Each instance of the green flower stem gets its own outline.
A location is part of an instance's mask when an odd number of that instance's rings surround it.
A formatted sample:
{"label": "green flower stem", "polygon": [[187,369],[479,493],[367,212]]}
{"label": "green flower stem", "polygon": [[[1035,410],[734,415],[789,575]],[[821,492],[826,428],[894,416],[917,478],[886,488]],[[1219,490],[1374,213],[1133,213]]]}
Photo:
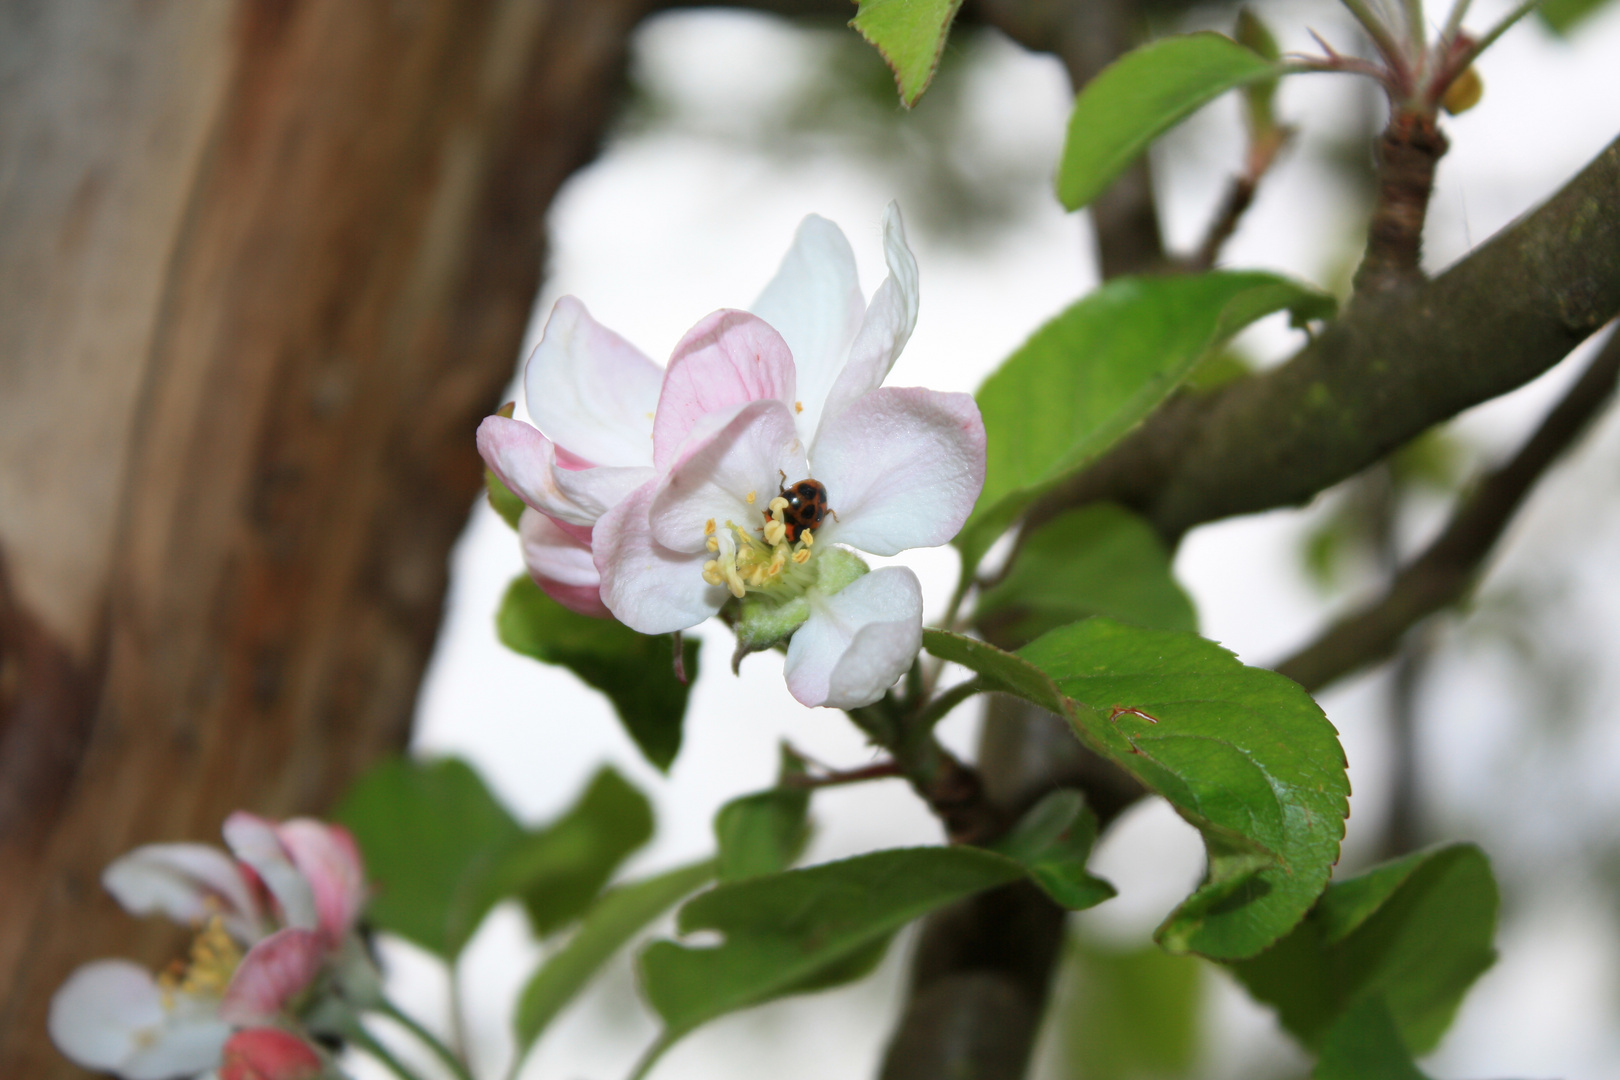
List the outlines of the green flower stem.
{"label": "green flower stem", "polygon": [[380,1004],[380,1011],[404,1027],[439,1058],[459,1080],[473,1080],[472,1074],[463,1060],[423,1025],[386,998]]}
{"label": "green flower stem", "polygon": [[953,709],[959,704],[978,693],[982,692],[986,689],[979,680],[975,679],[954,686],[927,704],[918,714],[914,722],[916,727],[925,731],[930,731]]}
{"label": "green flower stem", "polygon": [[422,1080],[401,1062],[380,1042],[367,1031],[357,1019],[342,1033],[350,1042],[375,1058],[400,1080]]}

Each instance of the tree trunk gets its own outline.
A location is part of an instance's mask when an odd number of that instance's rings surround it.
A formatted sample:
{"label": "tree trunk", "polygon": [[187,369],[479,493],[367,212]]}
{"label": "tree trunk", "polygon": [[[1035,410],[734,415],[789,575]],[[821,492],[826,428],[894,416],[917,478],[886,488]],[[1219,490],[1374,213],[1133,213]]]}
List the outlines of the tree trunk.
{"label": "tree trunk", "polygon": [[594,152],[621,76],[628,33],[646,6],[639,0],[58,0],[0,8],[0,478],[0,1076],[74,1076],[43,1034],[50,994],[76,964],[110,954],[161,964],[177,946],[171,932],[121,916],[97,885],[101,868],[118,853],[149,840],[216,839],[223,816],[238,805],[275,815],[324,811],[361,765],[403,744],[440,615],[449,552],[481,483],[471,434],[510,377],[541,274],[544,210],[562,180]]}

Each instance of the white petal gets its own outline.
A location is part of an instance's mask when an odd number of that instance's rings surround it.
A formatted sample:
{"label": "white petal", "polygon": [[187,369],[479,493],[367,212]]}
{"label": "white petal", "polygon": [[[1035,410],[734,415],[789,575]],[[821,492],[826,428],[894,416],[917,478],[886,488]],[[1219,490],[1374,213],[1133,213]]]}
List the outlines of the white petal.
{"label": "white petal", "polygon": [[908,548],[940,545],[953,539],[970,513],[984,484],[986,443],[982,419],[971,395],[912,388],[883,388],[864,396],[824,426],[812,458],[813,475],[827,487],[829,505],[838,517],[827,519],[816,539],[841,543],[880,555],[891,555]]}
{"label": "white petal", "polygon": [[777,273],[750,309],[779,332],[791,350],[796,370],[796,400],[804,408],[795,415],[804,443],[810,445],[827,396],[849,356],[850,347],[862,323],[864,308],[854,257],[847,239],[836,224],[812,213],[803,220]]}
{"label": "white petal", "polygon": [[654,464],[661,470],[669,468],[683,443],[704,416],[755,401],[775,398],[791,408],[796,389],[793,357],[779,334],[759,317],[743,311],[720,310],[700,321],[677,345],[666,372],[654,424]]}
{"label": "white petal", "polygon": [[311,931],[319,926],[313,891],[309,883],[292,862],[279,837],[274,822],[243,811],[236,811],[229,816],[223,826],[224,837],[232,852],[258,874],[281,907],[283,919],[288,926]]}
{"label": "white petal", "polygon": [[162,914],[181,924],[198,924],[217,914],[222,917],[227,929],[240,940],[250,940],[258,935],[257,925],[260,913],[250,887],[235,861],[222,851],[210,845],[182,843],[144,845],[113,861],[102,874],[102,884],[126,910],[135,915]]}
{"label": "white petal", "polygon": [[922,603],[920,585],[914,573],[905,567],[887,567],[864,575],[829,598],[813,589],[806,595],[811,604],[811,615],[790,640],[784,670],[787,686],[795,698],[807,706],[853,708],[876,702],[911,666],[921,645]]}
{"label": "white petal", "polygon": [[295,818],[281,824],[276,831],[294,865],[309,884],[314,897],[321,932],[328,947],[335,947],[355,925],[366,898],[365,872],[357,844],[348,829],[309,818]]}
{"label": "white petal", "polygon": [[307,987],[318,973],[322,962],[321,936],[316,931],[288,928],[268,936],[250,949],[232,976],[220,1006],[220,1016],[234,1025],[250,1025],[268,1022],[276,1016],[289,999]]}
{"label": "white petal", "polygon": [[525,372],[526,406],[537,427],[567,451],[598,466],[650,466],[652,462],[652,422],[664,373],[659,366],[627,342],[592,319],[582,303],[570,295],[556,301],[540,341],[528,360]]}
{"label": "white petal", "polygon": [[708,553],[691,554],[673,551],[658,544],[651,534],[648,516],[657,484],[653,481],[638,489],[602,517],[593,532],[593,550],[601,581],[601,598],[615,617],[634,630],[651,635],[691,628],[714,614],[729,595],[723,587],[710,586],[703,580],[701,569]]}
{"label": "white petal", "polygon": [[165,1080],[170,1077],[191,1076],[217,1064],[229,1030],[207,1007],[183,998],[172,1012],[164,1009],[163,995],[148,971],[128,961],[103,960],[81,966],[53,996],[48,1021],[49,1036],[63,1054],[86,1068],[114,1072],[131,1080]]}
{"label": "white petal", "polygon": [[478,429],[477,440],[480,453],[505,484],[527,504],[565,523],[589,528],[606,510],[655,474],[651,466],[615,467],[605,466],[574,470],[561,467],[556,460],[557,447],[531,425],[499,416],[486,417]]}
{"label": "white petal", "polygon": [[874,295],[851,347],[848,360],[833,387],[821,415],[822,426],[861,397],[880,386],[908,341],[916,322],[919,304],[918,266],[907,242],[898,204],[891,202],[885,210],[883,224],[885,256],[890,274]]}
{"label": "white petal", "polygon": [[600,599],[600,576],[594,562],[591,545],[582,542],[545,515],[526,507],[519,521],[519,535],[526,567],[531,577],[541,589],[564,606],[579,613],[597,617],[609,617],[610,613]]}
{"label": "white petal", "polygon": [[722,528],[728,520],[747,529],[764,525],[764,511],[777,493],[784,474],[789,482],[805,475],[803,447],[790,411],[778,400],[751,402],[727,418],[723,413],[708,417],[714,431],[700,425],[680,451],[671,471],[660,483],[649,514],[654,539],[672,550],[690,552],[704,551],[707,521],[714,520]]}

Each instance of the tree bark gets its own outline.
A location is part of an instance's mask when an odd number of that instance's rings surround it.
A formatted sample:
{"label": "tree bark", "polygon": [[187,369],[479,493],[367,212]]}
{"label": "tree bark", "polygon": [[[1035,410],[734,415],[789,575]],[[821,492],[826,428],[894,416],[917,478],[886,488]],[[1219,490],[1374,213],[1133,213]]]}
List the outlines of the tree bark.
{"label": "tree bark", "polygon": [[122,916],[97,885],[102,866],[124,849],[157,839],[213,840],[232,807],[278,815],[325,810],[361,765],[405,743],[417,686],[438,626],[449,553],[481,481],[471,433],[510,377],[541,274],[544,211],[559,184],[594,152],[612,105],[640,0],[61,0],[0,11],[0,421],[0,934],[0,1076],[77,1076],[44,1037],[49,996],[75,964],[110,954],[162,964],[176,949],[171,931]]}

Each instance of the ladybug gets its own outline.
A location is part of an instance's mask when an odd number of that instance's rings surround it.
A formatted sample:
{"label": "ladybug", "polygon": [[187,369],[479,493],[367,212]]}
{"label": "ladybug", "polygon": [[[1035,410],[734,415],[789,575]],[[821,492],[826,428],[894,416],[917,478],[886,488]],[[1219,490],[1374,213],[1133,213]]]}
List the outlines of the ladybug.
{"label": "ladybug", "polygon": [[819,528],[829,514],[828,497],[825,486],[817,480],[807,478],[785,486],[779,485],[779,496],[787,500],[788,504],[781,512],[781,518],[785,527],[785,539],[790,543],[796,542],[802,530]]}

